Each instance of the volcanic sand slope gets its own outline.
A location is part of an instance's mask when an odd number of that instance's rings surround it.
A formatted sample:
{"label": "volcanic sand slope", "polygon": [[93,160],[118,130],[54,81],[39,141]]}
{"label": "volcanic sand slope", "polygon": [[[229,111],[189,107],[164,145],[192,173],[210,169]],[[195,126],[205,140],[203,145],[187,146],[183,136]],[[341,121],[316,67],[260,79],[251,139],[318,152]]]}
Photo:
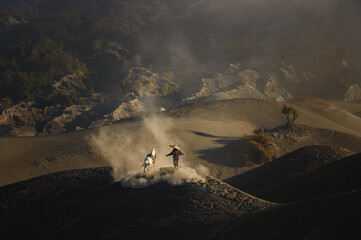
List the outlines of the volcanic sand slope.
{"label": "volcanic sand slope", "polygon": [[94,168],[51,174],[0,188],[0,228],[3,237],[14,239],[23,239],[29,237],[40,239],[155,239],[257,239],[338,239],[354,237],[360,223],[361,207],[359,203],[361,199],[361,190],[354,191],[291,204],[278,205],[254,197],[212,178],[208,178],[203,182],[190,182],[179,185],[170,185],[164,182],[140,189],[124,188],[118,183],[111,184],[110,168]]}
{"label": "volcanic sand slope", "polygon": [[[163,157],[170,151],[168,144],[179,144],[186,155],[181,158],[180,164],[193,166],[202,165],[206,166],[212,176],[223,179],[236,175],[247,170],[239,161],[238,142],[244,134],[250,134],[255,127],[260,126],[270,129],[283,125],[286,121],[281,112],[282,107],[285,103],[266,100],[248,99],[235,99],[212,102],[191,104],[165,112],[158,115],[158,128],[168,135],[160,141],[154,140],[154,136],[144,126],[144,121],[125,121],[109,126],[98,129],[90,129],[63,134],[43,137],[19,138],[0,138],[0,185],[4,185],[57,171],[100,166],[109,166],[108,159],[100,154],[89,139],[98,137],[102,130],[120,134],[123,130],[127,130],[122,137],[134,139],[135,144],[126,149],[127,154],[133,154],[137,166],[142,164],[144,157],[152,147],[158,147],[160,160],[169,166],[173,165],[171,159]],[[320,140],[322,144],[347,147],[349,143],[351,150],[360,151],[358,145],[361,134],[361,119],[353,113],[361,112],[361,104],[329,101],[317,99],[310,99],[287,103],[299,111],[300,115],[296,122],[311,127],[321,127],[329,130],[317,130],[315,135],[315,128],[302,130],[300,135],[296,135],[299,143],[295,144],[291,141],[289,136],[280,140],[279,145],[282,154],[291,151],[295,148],[308,145],[315,144]],[[147,141],[143,144],[137,144],[137,138],[146,134]],[[278,132],[272,132],[276,137]],[[345,137],[344,133],[351,134]],[[293,148],[290,144],[294,144]]]}
{"label": "volcanic sand slope", "polygon": [[[350,148],[356,150],[360,132],[357,127],[360,119],[352,113],[360,112],[360,105],[316,100],[289,103],[300,111],[299,125],[288,128],[279,128],[267,133],[279,140],[280,147],[293,137],[295,147],[327,138],[324,142],[330,146],[312,146],[299,149],[267,164],[230,179],[235,186],[248,187],[249,192],[259,197],[263,194],[269,199],[295,203],[280,205],[257,198],[208,176],[205,182],[190,182],[179,185],[172,185],[162,182],[140,189],[125,188],[118,182],[112,183],[111,168],[95,168],[56,173],[5,186],[0,188],[0,226],[2,234],[13,239],[22,239],[28,236],[51,239],[81,238],[92,239],[155,239],[226,239],[235,237],[245,239],[302,239],[306,238],[329,239],[353,236],[360,225],[361,207],[359,203],[361,199],[359,170],[360,166],[360,154],[347,157],[353,152],[333,146],[342,146],[343,142],[351,141]],[[165,139],[180,145],[186,154],[180,163],[185,165],[205,164],[213,175],[234,176],[237,171],[237,157],[231,158],[235,150],[229,143],[236,144],[243,134],[248,134],[258,125],[271,128],[281,125],[285,120],[280,113],[283,103],[261,100],[244,99],[188,105],[171,111],[156,119],[171,137]],[[153,145],[152,136],[144,125],[146,121],[129,121],[98,129],[81,131],[55,136],[28,138],[1,138],[1,172],[8,172],[7,183],[48,172],[54,172],[79,166],[83,168],[91,164],[109,165],[101,155],[97,146],[93,146],[91,139],[101,137],[102,132],[112,140],[112,133],[125,139],[132,138],[130,152],[140,158],[139,165],[147,152]],[[159,148],[160,162],[168,161],[171,167],[171,161],[161,156],[169,151],[168,143],[158,142],[163,144]],[[328,130],[314,128],[323,122]],[[33,164],[47,158],[54,160],[41,164]],[[326,110],[331,104],[336,110]],[[287,152],[292,148],[285,147],[282,151]],[[17,167],[22,167],[22,172],[17,172]],[[343,131],[354,136],[335,131]],[[323,118],[326,113],[329,119]]]}
{"label": "volcanic sand slope", "polygon": [[123,239],[157,238],[166,239],[172,238],[181,239],[186,236],[201,239],[202,235],[195,230],[200,229],[206,224],[222,221],[226,221],[241,215],[277,206],[277,205],[251,196],[213,178],[208,178],[200,182],[190,182],[179,185],[171,185],[163,182],[140,189],[125,188],[118,182],[110,184],[109,168],[94,168],[53,174],[43,176],[0,188],[1,218],[1,224],[2,236],[11,236],[11,239],[22,239],[27,236],[39,239],[66,239],[70,238],[83,239],[113,239],[121,237]]}
{"label": "volcanic sand slope", "polygon": [[257,212],[253,214],[245,215],[233,221],[215,225],[210,227],[211,231],[209,239],[272,239],[276,240],[281,239],[296,239],[294,240],[309,239],[329,240],[332,239],[352,239],[359,235],[359,228],[361,224],[360,215],[361,217],[361,190],[345,193],[335,195],[292,204],[285,204],[273,209]]}
{"label": "volcanic sand slope", "polygon": [[[313,99],[288,103],[281,103],[267,100],[247,99],[234,99],[222,101],[191,104],[169,111],[167,115],[178,119],[182,119],[188,123],[201,119],[211,121],[215,123],[212,127],[206,123],[198,126],[189,124],[189,129],[193,132],[195,136],[190,136],[183,131],[177,132],[184,144],[188,149],[186,158],[194,165],[201,164],[209,168],[212,175],[218,178],[224,179],[238,172],[243,172],[248,170],[241,162],[240,140],[243,134],[248,134],[254,129],[245,129],[249,131],[245,131],[228,124],[232,122],[249,123],[255,127],[260,126],[270,129],[282,125],[286,122],[285,117],[280,113],[284,104],[290,105],[296,108],[300,113],[300,115],[296,122],[298,124],[290,129],[284,128],[277,128],[269,132],[278,148],[279,152],[281,156],[303,146],[320,144],[338,147],[348,148],[356,152],[361,152],[361,142],[360,133],[357,129],[361,124],[361,119],[352,114],[358,112],[361,107],[359,104],[347,104],[340,102],[327,101],[318,99]],[[214,130],[215,125],[234,133],[228,134],[217,133]],[[328,118],[321,116],[330,111]],[[352,124],[347,120],[351,118]],[[343,118],[345,121],[338,121]],[[336,113],[334,109],[339,109]],[[189,150],[192,150],[190,155]]]}
{"label": "volcanic sand slope", "polygon": [[269,129],[277,127],[286,123],[286,117],[280,113],[284,104],[294,107],[299,113],[296,123],[321,128],[329,129],[347,133],[361,137],[361,119],[356,115],[360,112],[361,104],[355,103],[348,103],[318,99],[310,99],[288,102],[278,102],[269,100],[253,99],[232,99],[230,100],[223,100],[214,102],[196,103],[178,108],[169,112],[171,116],[180,117],[208,119],[223,121],[241,120],[246,122],[250,122],[256,125]]}
{"label": "volcanic sand slope", "polygon": [[358,103],[349,103],[334,101],[330,101],[319,99],[306,99],[298,101],[292,102],[291,101],[290,105],[297,108],[300,112],[299,123],[315,127],[330,129],[351,134],[353,135],[360,136],[361,125],[360,123],[359,110],[361,105]]}
{"label": "volcanic sand slope", "polygon": [[346,148],[351,150],[355,152],[361,152],[361,138],[354,135],[349,134],[327,129],[311,127],[306,125],[294,124],[296,125],[286,126],[286,125],[278,127],[267,132],[268,135],[272,137],[272,139],[280,156],[282,156],[299,148],[310,145],[322,145],[335,147]]}
{"label": "volcanic sand slope", "polygon": [[225,180],[229,184],[249,193],[267,200],[279,202],[293,202],[343,192],[345,192],[357,189],[361,189],[361,184],[359,171],[361,170],[361,159],[360,154],[349,156],[350,152],[346,150],[327,146],[307,146],[299,149],[271,162],[242,174]]}
{"label": "volcanic sand slope", "polygon": [[0,138],[0,186],[42,175],[47,173],[78,168],[83,168],[101,166],[107,165],[103,158],[92,149],[87,142],[83,133],[74,132],[66,134],[43,137],[8,138]]}

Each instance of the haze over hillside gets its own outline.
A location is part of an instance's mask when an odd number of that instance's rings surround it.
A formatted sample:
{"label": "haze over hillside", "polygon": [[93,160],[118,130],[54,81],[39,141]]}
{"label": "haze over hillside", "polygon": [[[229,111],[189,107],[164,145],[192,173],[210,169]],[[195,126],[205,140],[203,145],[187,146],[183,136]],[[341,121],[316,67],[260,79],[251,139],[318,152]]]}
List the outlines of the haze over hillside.
{"label": "haze over hillside", "polygon": [[48,0],[9,1],[1,0],[0,5],[0,135],[30,136],[52,134],[102,126],[116,121],[148,112],[155,112],[195,102],[240,98],[253,98],[286,101],[315,97],[350,102],[361,100],[360,76],[361,54],[361,33],[356,23],[361,22],[361,3],[355,0],[346,1],[336,0],[325,1],[245,0],[182,1],[170,0],[89,0],[70,1]]}
{"label": "haze over hillside", "polygon": [[[146,67],[157,73],[170,72],[174,74],[174,80],[178,85],[178,91],[184,98],[190,97],[197,92],[202,85],[202,79],[208,84],[215,81],[217,91],[224,92],[237,87],[252,87],[259,92],[258,96],[273,98],[281,96],[286,99],[313,97],[319,97],[343,100],[349,87],[355,84],[360,84],[360,46],[361,34],[356,23],[360,22],[361,2],[336,0],[326,1],[287,1],[283,0],[267,1],[260,0],[194,1],[155,0],[117,1],[108,0],[74,1],[43,0],[19,1],[6,1],[2,0],[0,13],[1,25],[1,97],[9,97],[14,100],[46,98],[50,95],[48,87],[65,75],[75,74],[86,84],[87,88],[107,92],[113,90],[124,95],[128,91],[126,81],[127,74],[132,67]],[[236,66],[230,70],[230,63]]]}

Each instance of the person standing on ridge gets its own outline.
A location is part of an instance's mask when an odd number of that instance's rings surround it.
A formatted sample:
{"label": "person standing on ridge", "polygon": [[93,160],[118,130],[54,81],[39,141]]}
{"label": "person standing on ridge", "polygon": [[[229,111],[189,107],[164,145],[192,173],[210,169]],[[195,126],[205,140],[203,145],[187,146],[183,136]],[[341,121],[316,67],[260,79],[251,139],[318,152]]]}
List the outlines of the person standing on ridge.
{"label": "person standing on ridge", "polygon": [[179,156],[184,155],[180,150],[180,148],[178,146],[174,145],[168,145],[172,148],[173,148],[172,152],[166,155],[166,157],[171,156],[169,155],[173,155],[173,162],[175,169],[178,169],[178,166]]}

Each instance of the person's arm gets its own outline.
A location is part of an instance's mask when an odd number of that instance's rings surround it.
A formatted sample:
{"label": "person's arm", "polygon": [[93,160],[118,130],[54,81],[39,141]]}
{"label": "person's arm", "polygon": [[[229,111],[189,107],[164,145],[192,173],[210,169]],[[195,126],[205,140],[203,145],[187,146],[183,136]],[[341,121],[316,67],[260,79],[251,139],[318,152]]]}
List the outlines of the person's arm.
{"label": "person's arm", "polygon": [[174,155],[174,154],[176,151],[174,148],[171,153],[170,153],[165,156],[169,156]]}

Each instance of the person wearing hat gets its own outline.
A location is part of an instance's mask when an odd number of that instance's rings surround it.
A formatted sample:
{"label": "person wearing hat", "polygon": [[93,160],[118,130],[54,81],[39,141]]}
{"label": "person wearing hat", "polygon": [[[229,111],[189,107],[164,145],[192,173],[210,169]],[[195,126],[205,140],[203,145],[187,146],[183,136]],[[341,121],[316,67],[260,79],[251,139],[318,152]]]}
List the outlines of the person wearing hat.
{"label": "person wearing hat", "polygon": [[173,155],[173,162],[175,169],[178,169],[178,166],[179,156],[184,155],[180,150],[180,148],[178,146],[174,145],[168,145],[173,148],[172,152],[166,155],[166,157],[171,156],[169,155]]}

